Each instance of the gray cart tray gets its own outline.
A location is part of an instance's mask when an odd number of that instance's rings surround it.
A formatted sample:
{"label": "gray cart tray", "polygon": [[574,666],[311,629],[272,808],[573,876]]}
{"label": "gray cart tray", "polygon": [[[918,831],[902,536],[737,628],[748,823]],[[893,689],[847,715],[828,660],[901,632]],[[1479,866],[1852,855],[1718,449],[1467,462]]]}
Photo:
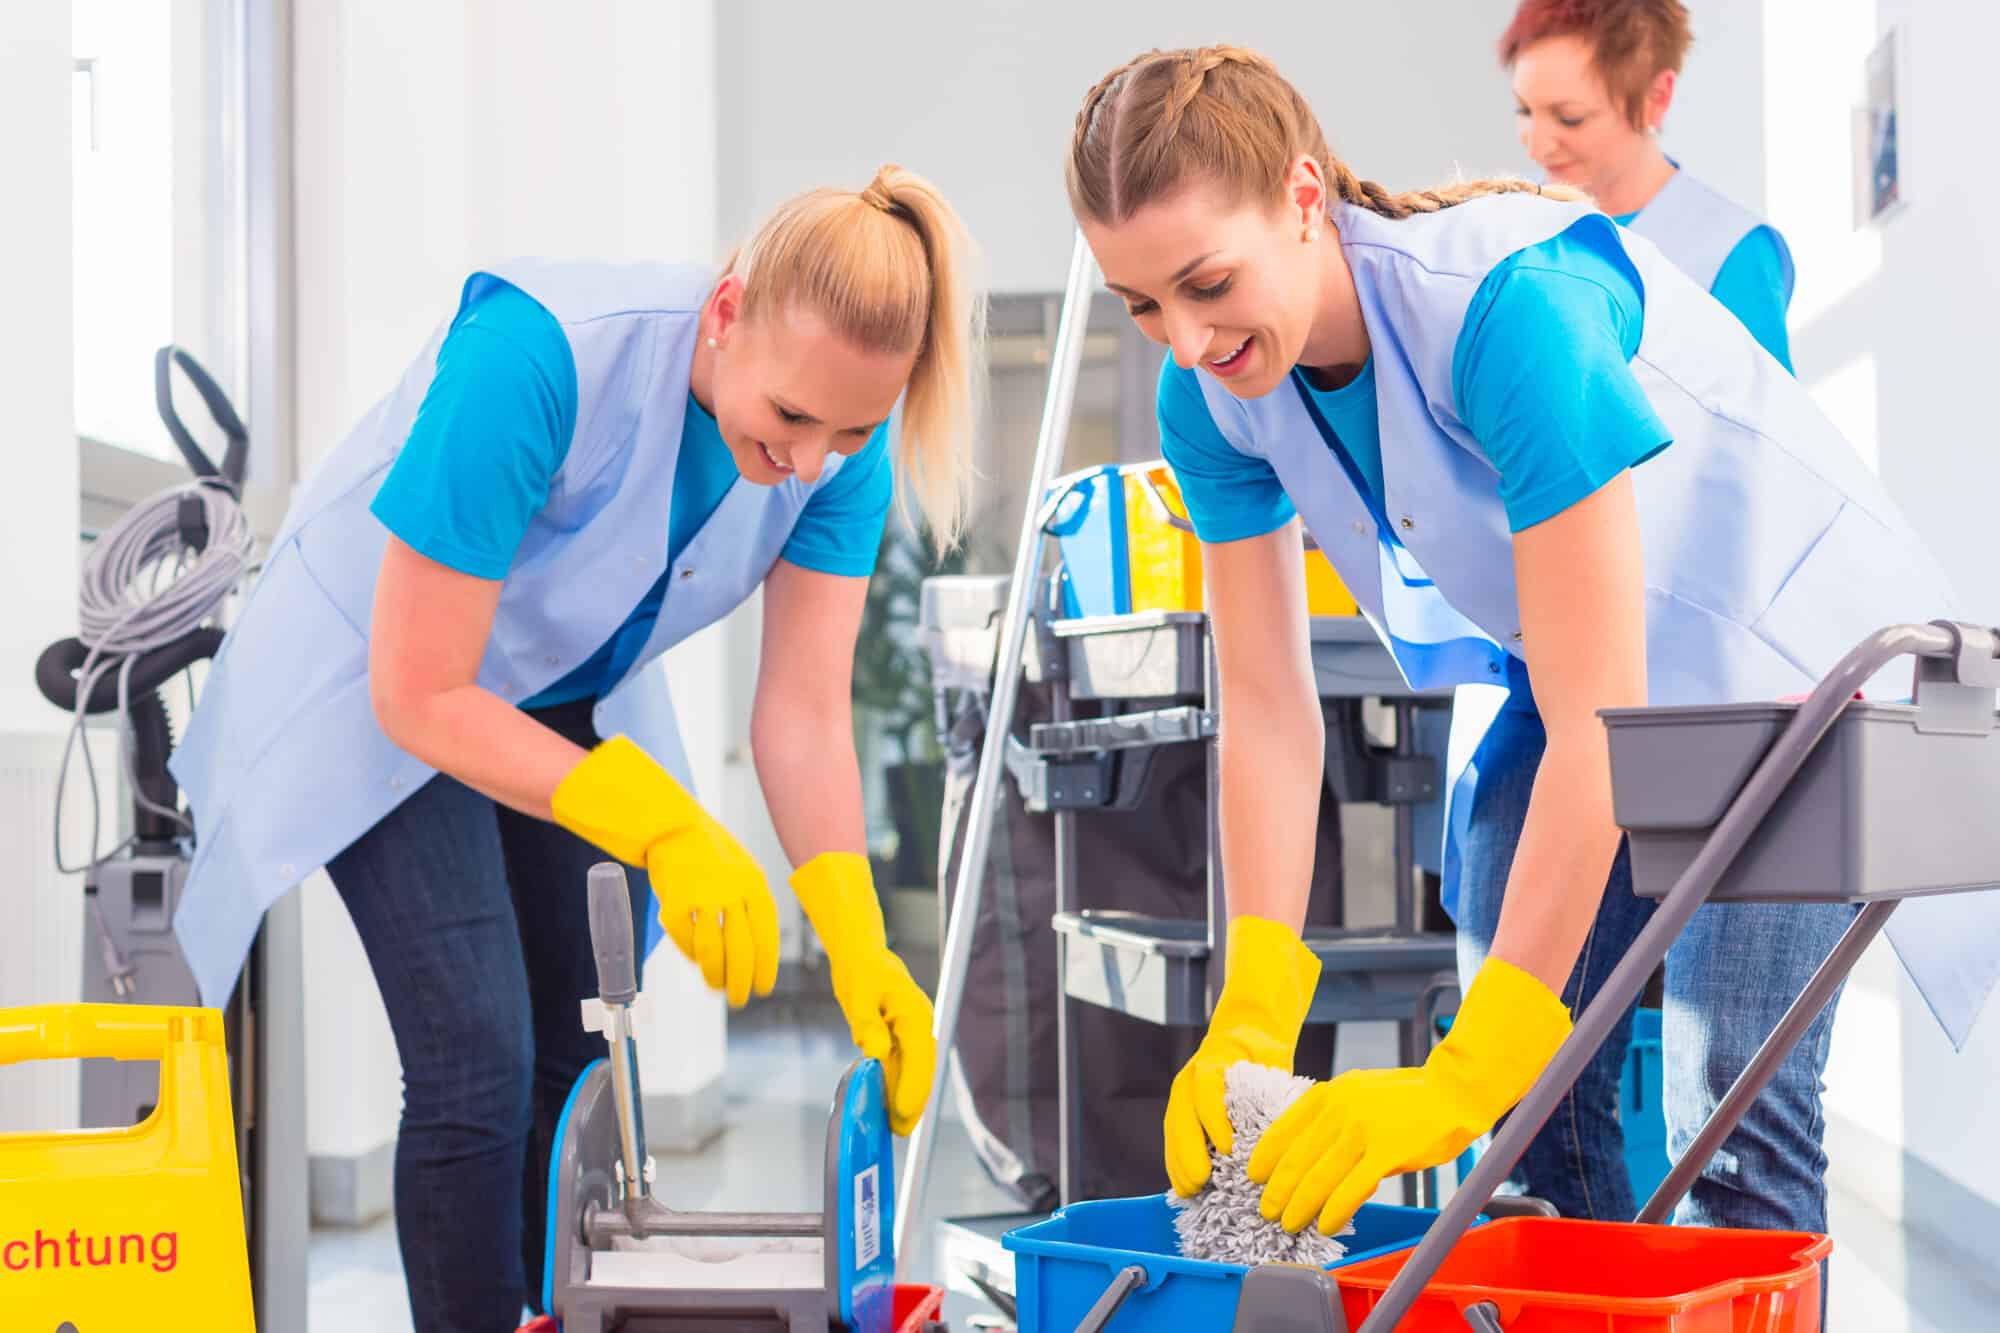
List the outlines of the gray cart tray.
{"label": "gray cart tray", "polygon": [[[1065,989],[1073,998],[1162,1025],[1197,1026],[1207,1023],[1207,972],[1211,953],[1205,921],[1160,918],[1115,911],[1057,913],[1052,922],[1065,950]],[[1455,972],[1455,937],[1446,933],[1396,937],[1389,930],[1352,929],[1308,930],[1304,942],[1322,961],[1322,974],[1307,1022],[1407,1021],[1427,988],[1439,974]]]}
{"label": "gray cart tray", "polygon": [[[1071,697],[1078,699],[1199,698],[1203,692],[1205,613],[1152,611],[1115,616],[1055,621],[1050,628],[1056,641],[1068,649]],[[1406,698],[1422,696],[1404,681],[1395,661],[1367,621],[1359,617],[1314,617],[1309,624],[1310,651],[1318,694],[1324,698]],[[1025,672],[1030,680],[1042,679],[1040,665],[1031,651]]]}
{"label": "gray cart tray", "polygon": [[[2000,792],[2000,734],[1921,731],[1913,704],[1850,702],[1711,894],[1715,900],[1865,902],[1994,886],[2000,859],[2000,824],[1991,811]],[[1662,898],[1688,867],[1756,765],[1798,710],[1795,704],[1759,704],[1607,710],[1616,820],[1629,833],[1634,889],[1641,897]]]}
{"label": "gray cart tray", "polygon": [[934,687],[983,693],[989,691],[1010,584],[1007,576],[959,575],[926,577],[920,585],[919,633],[928,654]]}
{"label": "gray cart tray", "polygon": [[936,1225],[934,1236],[934,1273],[947,1292],[947,1325],[954,1298],[972,1297],[981,1310],[988,1304],[1000,1305],[1003,1313],[1012,1315],[1006,1304],[1016,1296],[1016,1277],[1013,1256],[1003,1245],[1003,1237],[1010,1231],[1047,1220],[1050,1214],[1039,1212],[1018,1212],[941,1219]]}
{"label": "gray cart tray", "polygon": [[[1072,699],[1145,700],[1202,697],[1205,615],[1201,612],[1146,611],[1122,615],[1051,621],[1048,633],[1066,654]],[[989,688],[1010,581],[1004,576],[941,576],[925,579],[921,591],[920,632],[931,659],[934,683],[943,688],[984,691]],[[1403,679],[1393,659],[1368,622],[1359,616],[1315,617],[1310,621],[1310,650],[1319,694],[1325,698],[1419,698]],[[1023,675],[1037,684],[1046,679],[1040,636],[1030,634],[1024,644]]]}

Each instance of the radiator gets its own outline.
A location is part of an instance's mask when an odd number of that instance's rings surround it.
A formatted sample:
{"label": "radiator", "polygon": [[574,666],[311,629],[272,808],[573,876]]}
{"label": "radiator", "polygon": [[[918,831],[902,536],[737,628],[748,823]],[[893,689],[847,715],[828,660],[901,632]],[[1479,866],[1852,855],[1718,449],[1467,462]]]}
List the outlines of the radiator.
{"label": "radiator", "polygon": [[[55,796],[66,733],[0,731],[0,865],[5,867],[0,933],[0,1007],[75,1001],[79,995],[84,907],[82,876],[58,874],[54,856]],[[0,1131],[74,1129],[78,1120],[78,1064],[66,1061],[0,1067]],[[93,727],[89,742],[97,770],[103,822],[101,845],[107,850],[125,833],[124,784],[119,771],[115,732]],[[66,860],[75,865],[88,858],[91,814],[80,750],[72,763],[63,816],[63,849]]]}

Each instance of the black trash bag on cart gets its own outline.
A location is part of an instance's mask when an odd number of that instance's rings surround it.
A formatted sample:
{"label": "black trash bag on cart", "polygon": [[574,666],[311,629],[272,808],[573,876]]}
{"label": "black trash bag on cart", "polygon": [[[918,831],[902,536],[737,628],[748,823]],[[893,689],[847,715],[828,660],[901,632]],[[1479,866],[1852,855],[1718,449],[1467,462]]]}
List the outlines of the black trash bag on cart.
{"label": "black trash bag on cart", "polygon": [[[1047,1211],[1058,1203],[1057,937],[1050,923],[1055,909],[1053,818],[1027,811],[1012,777],[1003,776],[981,906],[974,933],[948,1086],[986,1172],[1030,1211]],[[1135,809],[1081,811],[1075,822],[1078,872],[1072,900],[1077,909],[1118,909],[1152,916],[1202,919],[1206,911],[1206,778],[1202,745],[1187,743],[1154,748]],[[1167,1029],[1083,1003],[1074,1012],[1081,1055],[1079,1199],[1156,1194],[1165,1188],[1162,1119],[1171,1082],[1201,1040],[1201,1028]],[[959,694],[948,735],[940,865],[947,922],[968,827],[972,792],[985,730],[984,696]],[[1309,923],[1339,925],[1342,846],[1337,806],[1323,785]],[[1300,1038],[1297,1069],[1322,1076],[1332,1067],[1334,1031],[1314,1024]],[[1021,683],[1014,734],[1025,742],[1030,725],[1051,720],[1049,686]]]}

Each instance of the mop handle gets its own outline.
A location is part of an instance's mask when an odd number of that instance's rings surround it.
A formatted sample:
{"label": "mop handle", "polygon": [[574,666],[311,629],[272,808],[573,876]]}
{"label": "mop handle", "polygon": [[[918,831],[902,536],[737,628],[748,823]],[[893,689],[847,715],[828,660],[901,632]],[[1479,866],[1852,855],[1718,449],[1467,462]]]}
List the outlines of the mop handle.
{"label": "mop handle", "polygon": [[605,1019],[603,1031],[608,1045],[625,1189],[624,1203],[629,1211],[647,1198],[646,1149],[636,1046],[631,1033],[630,1007],[638,995],[630,892],[625,867],[612,861],[593,865],[587,877],[589,923]]}
{"label": "mop handle", "polygon": [[628,883],[623,866],[608,862],[594,865],[588,873],[588,902],[589,922],[598,978],[600,999],[607,1006],[629,1007],[637,997],[634,939]]}
{"label": "mop handle", "polygon": [[1051,355],[1050,375],[997,655],[986,733],[977,767],[955,893],[951,895],[932,1021],[939,1069],[907,1151],[895,1208],[894,1249],[900,1263],[907,1263],[913,1251],[909,1230],[921,1211],[946,1087],[952,1082],[951,1061],[971,957],[1003,775],[1004,756],[1019,688],[1031,603],[1043,553],[1047,517],[1042,511],[1063,456],[1081,363],[1096,265],[1082,231],[1075,235],[1062,310]]}

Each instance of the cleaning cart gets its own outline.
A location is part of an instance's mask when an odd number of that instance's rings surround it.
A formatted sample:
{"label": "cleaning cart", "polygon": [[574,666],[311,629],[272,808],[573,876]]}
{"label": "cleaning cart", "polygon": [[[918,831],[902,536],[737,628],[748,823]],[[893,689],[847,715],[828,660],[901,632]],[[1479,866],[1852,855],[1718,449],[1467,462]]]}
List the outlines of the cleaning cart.
{"label": "cleaning cart", "polygon": [[[1661,1224],[1905,897],[2000,888],[2000,827],[1984,813],[1983,794],[2000,790],[2000,738],[1994,735],[2000,640],[1986,629],[1943,622],[1886,627],[1855,647],[1804,701],[1607,711],[1617,820],[1629,833],[1636,890],[1661,904],[1560,1051],[1418,1243],[1325,1271],[1273,1265],[1224,1276],[1234,1329],[1515,1333],[1803,1333],[1821,1322],[1820,1265],[1832,1247],[1826,1236],[1668,1227]],[[1517,1216],[1470,1227],[1700,905],[1711,899],[1861,903],[1856,919],[1686,1153],[1631,1225]],[[1196,1290],[1161,1243],[1147,1251],[1137,1230],[1034,1257],[1087,1266],[1064,1303],[1021,1304],[1022,1331],[1224,1327],[1215,1309],[1201,1316],[1170,1293]],[[937,1009],[941,1048],[950,1049],[977,911],[989,821],[1008,728],[996,720],[981,751],[970,837],[946,941]],[[1080,236],[1073,257],[1030,494],[1050,495],[1066,434],[1093,266]],[[1001,630],[990,715],[1011,718],[1038,591],[1045,536],[1057,516],[1043,504],[1025,513]],[[1858,702],[1857,690],[1903,656],[1916,658],[1915,683],[1907,703]],[[921,1194],[936,1100],[908,1160],[900,1216],[906,1224]],[[1014,1241],[1017,1263],[1035,1237],[1021,1230]]]}
{"label": "cleaning cart", "polygon": [[[1740,1289],[1714,1294],[1706,1304],[1735,1310],[1734,1330],[1814,1329],[1819,1317],[1817,1262],[1831,1246],[1777,1234],[1657,1230],[1905,898],[2000,888],[2000,830],[1984,812],[1986,795],[2000,790],[2000,734],[1995,730],[2000,640],[1992,629],[1939,622],[1886,627],[1852,649],[1802,702],[1607,710],[1616,818],[1629,835],[1636,893],[1662,900],[1656,913],[1424,1241],[1409,1253],[1355,1269],[1362,1332],[1453,1327],[1438,1318],[1498,1303],[1474,1295],[1504,1275],[1510,1256],[1457,1246],[1479,1198],[1499,1184],[1702,902],[1714,900],[1860,903],[1857,917],[1630,1228],[1593,1224],[1592,1233],[1644,1260],[1706,1237],[1717,1238],[1712,1267],[1685,1275]],[[1880,671],[1906,655],[1916,660],[1908,703],[1863,702],[1855,696]],[[1488,1327],[1517,1333],[1575,1327],[1536,1315],[1532,1303],[1480,1312]],[[1681,1313],[1637,1309],[1627,1322],[1587,1326],[1673,1330],[1701,1328],[1700,1305]],[[1583,1267],[1543,1275],[1543,1285],[1585,1286]],[[1548,1268],[1524,1238],[1513,1272]],[[1613,1272],[1614,1256],[1592,1254],[1588,1270]],[[1615,1314],[1611,1293],[1597,1307]]]}
{"label": "cleaning cart", "polygon": [[[1134,1225],[1113,1238],[1086,1236],[1061,1259],[1098,1269],[1096,1293],[1066,1291],[1045,1314],[1023,1302],[1022,1331],[1135,1328],[1173,1318],[1183,1327],[1294,1328],[1363,1333],[1502,1333],[1805,1333],[1820,1327],[1820,1263],[1832,1249],[1824,1235],[1661,1226],[1904,898],[2000,888],[2000,829],[1980,814],[1984,794],[2000,790],[2000,635],[1983,628],[1943,622],[1885,628],[1853,649],[1803,702],[1607,710],[1616,817],[1630,839],[1636,891],[1661,905],[1563,1047],[1419,1244],[1355,1256],[1310,1284],[1237,1272],[1230,1320],[1192,1318],[1202,1299],[1170,1242]],[[1632,1225],[1514,1217],[1467,1229],[1699,906],[1708,900],[1860,903],[1857,918]],[[1917,659],[1910,702],[1861,702],[1856,689],[1904,655]],[[1157,1292],[1144,1323],[1122,1321],[1120,1307]]]}

